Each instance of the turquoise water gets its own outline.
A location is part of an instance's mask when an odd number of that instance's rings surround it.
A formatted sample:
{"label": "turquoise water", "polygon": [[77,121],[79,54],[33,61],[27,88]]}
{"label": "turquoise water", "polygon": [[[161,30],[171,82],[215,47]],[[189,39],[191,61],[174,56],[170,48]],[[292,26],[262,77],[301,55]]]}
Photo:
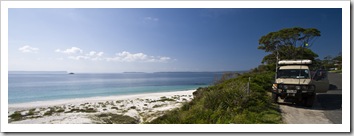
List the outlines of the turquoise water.
{"label": "turquoise water", "polygon": [[9,74],[9,82],[8,95],[9,104],[30,102],[39,101],[58,100],[63,99],[82,98],[102,96],[122,95],[147,93],[192,90],[212,84],[216,77],[220,77],[222,73],[218,72],[168,72],[164,73],[142,73],[98,74],[75,74],[71,75],[67,74]]}

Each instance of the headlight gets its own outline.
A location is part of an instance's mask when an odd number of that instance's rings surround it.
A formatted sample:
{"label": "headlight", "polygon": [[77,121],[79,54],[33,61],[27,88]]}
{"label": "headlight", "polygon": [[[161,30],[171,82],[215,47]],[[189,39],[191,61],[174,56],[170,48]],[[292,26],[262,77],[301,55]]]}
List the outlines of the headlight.
{"label": "headlight", "polygon": [[296,90],[300,90],[301,88],[301,86],[295,86]]}
{"label": "headlight", "polygon": [[272,88],[273,90],[277,90],[277,84],[273,84]]}
{"label": "headlight", "polygon": [[288,89],[288,85],[284,85],[283,87],[284,89]]}

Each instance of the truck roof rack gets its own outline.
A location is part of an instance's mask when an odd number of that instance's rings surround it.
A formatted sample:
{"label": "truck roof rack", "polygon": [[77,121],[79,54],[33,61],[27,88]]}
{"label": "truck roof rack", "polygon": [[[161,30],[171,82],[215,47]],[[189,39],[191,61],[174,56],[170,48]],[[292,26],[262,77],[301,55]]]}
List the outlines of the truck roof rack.
{"label": "truck roof rack", "polygon": [[300,64],[304,65],[308,65],[312,64],[312,61],[310,60],[282,60],[277,63],[280,65],[297,65],[295,64],[299,65]]}

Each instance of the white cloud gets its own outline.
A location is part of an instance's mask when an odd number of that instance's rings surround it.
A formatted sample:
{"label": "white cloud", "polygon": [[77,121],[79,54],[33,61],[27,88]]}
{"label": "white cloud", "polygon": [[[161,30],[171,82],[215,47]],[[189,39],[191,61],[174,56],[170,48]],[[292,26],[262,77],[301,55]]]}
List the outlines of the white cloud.
{"label": "white cloud", "polygon": [[159,18],[149,17],[145,17],[145,19],[144,17],[145,21],[155,21],[155,22],[159,21]]}
{"label": "white cloud", "polygon": [[72,47],[70,48],[69,48],[65,50],[56,49],[55,52],[63,53],[68,54],[72,54],[83,53],[83,50],[77,47]]}
{"label": "white cloud", "polygon": [[124,51],[121,53],[115,54],[119,56],[117,57],[120,57],[122,61],[129,62],[138,61],[142,61],[146,59],[147,59],[147,55],[146,55],[142,53],[131,54],[130,52]]}
{"label": "white cloud", "polygon": [[105,53],[101,52],[91,51],[87,54],[85,55],[89,56],[93,56],[100,57]]}
{"label": "white cloud", "polygon": [[157,56],[159,57],[149,56],[143,53],[132,53],[125,51],[124,51],[120,53],[117,53],[115,57],[107,58],[105,59],[108,61],[128,62],[166,62],[170,60],[172,58],[168,57],[163,57]]}
{"label": "white cloud", "polygon": [[85,60],[100,61],[104,60],[108,61],[123,62],[167,62],[171,60],[171,58],[170,57],[160,56],[154,57],[156,56],[149,56],[143,53],[131,53],[127,51],[119,52],[121,53],[116,53],[115,56],[111,57],[106,57],[104,56],[104,52],[92,51],[85,53],[82,49],[75,47],[70,48],[65,50],[56,49],[55,52],[63,53],[68,55],[67,57],[68,59],[77,60]]}
{"label": "white cloud", "polygon": [[101,56],[105,53],[102,52],[100,52],[96,54],[98,55],[96,56]]}
{"label": "white cloud", "polygon": [[70,56],[67,58],[75,60],[87,60],[91,58],[88,56]]}
{"label": "white cloud", "polygon": [[104,53],[105,52],[101,52],[91,51],[89,53],[82,55],[72,56],[68,56],[69,59],[78,60],[94,60],[92,61],[104,60],[104,58],[102,58],[102,57]]}
{"label": "white cloud", "polygon": [[26,45],[24,46],[20,48],[19,47],[19,51],[23,52],[24,53],[36,53],[40,50],[37,48],[35,48],[28,45]]}
{"label": "white cloud", "polygon": [[55,52],[66,54],[71,56],[66,57],[69,59],[78,60],[91,60],[95,61],[100,60],[104,60],[104,58],[102,58],[102,57],[104,53],[105,52],[101,52],[91,51],[88,53],[84,54],[84,51],[81,49],[77,47],[72,47],[64,50],[56,49]]}

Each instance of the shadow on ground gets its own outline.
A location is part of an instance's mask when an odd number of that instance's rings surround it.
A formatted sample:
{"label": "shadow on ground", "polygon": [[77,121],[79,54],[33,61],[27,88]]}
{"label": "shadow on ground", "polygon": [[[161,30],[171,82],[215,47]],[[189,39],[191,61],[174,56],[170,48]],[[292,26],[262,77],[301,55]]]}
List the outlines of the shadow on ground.
{"label": "shadow on ground", "polygon": [[338,110],[342,109],[342,94],[318,94],[317,97],[317,101],[321,104],[322,110]]}
{"label": "shadow on ground", "polygon": [[313,107],[309,107],[303,106],[299,104],[293,103],[292,101],[294,100],[288,100],[286,99],[282,101],[279,101],[278,104],[281,105],[291,106],[291,107],[307,109],[318,110],[341,110],[342,108],[342,94],[336,94],[320,93],[322,94],[317,94],[316,99],[316,101]]}

